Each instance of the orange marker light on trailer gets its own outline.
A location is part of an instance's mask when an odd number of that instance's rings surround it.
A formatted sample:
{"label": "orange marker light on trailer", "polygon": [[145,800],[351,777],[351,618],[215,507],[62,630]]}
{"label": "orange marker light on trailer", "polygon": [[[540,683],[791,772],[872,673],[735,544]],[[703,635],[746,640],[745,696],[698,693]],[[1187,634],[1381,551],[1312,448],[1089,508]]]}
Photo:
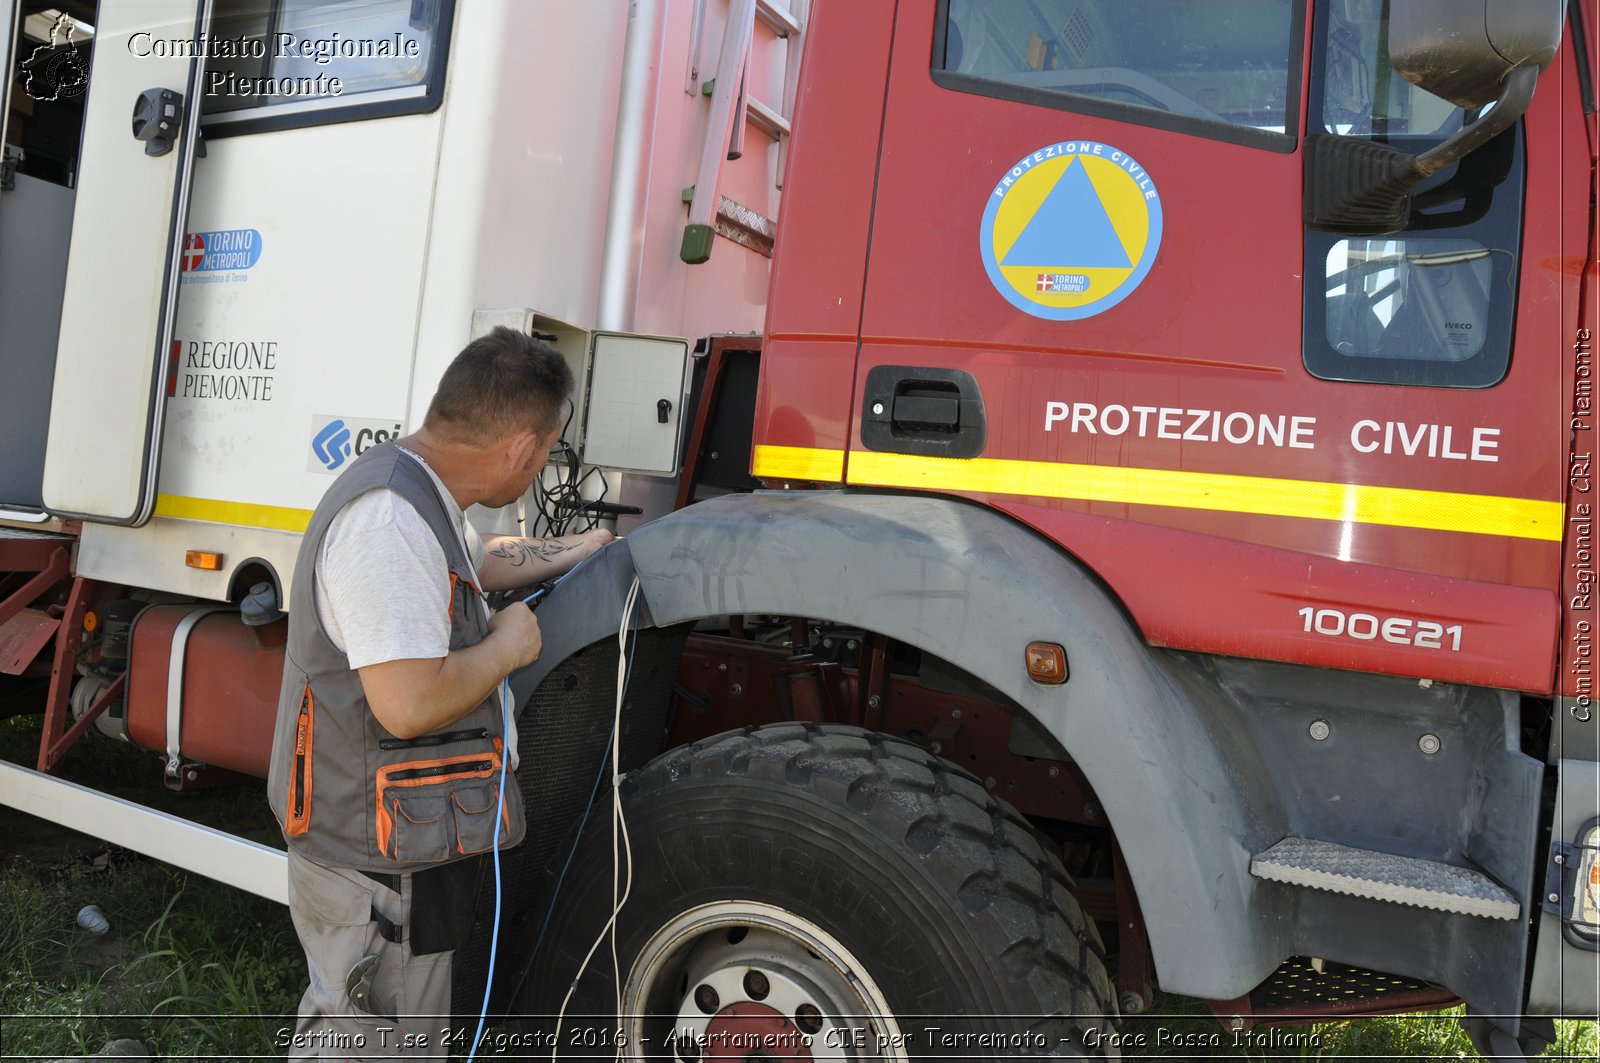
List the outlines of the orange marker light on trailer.
{"label": "orange marker light on trailer", "polygon": [[85,632],[92,633],[98,628],[99,624],[98,616],[92,611],[86,611],[83,618],[82,625]]}
{"label": "orange marker light on trailer", "polygon": [[1039,684],[1058,685],[1066,681],[1069,675],[1066,655],[1063,647],[1058,644],[1045,642],[1032,642],[1026,648],[1026,665],[1029,677]]}
{"label": "orange marker light on trailer", "polygon": [[186,566],[205,571],[221,571],[224,556],[220,553],[194,550],[188,550],[186,554]]}

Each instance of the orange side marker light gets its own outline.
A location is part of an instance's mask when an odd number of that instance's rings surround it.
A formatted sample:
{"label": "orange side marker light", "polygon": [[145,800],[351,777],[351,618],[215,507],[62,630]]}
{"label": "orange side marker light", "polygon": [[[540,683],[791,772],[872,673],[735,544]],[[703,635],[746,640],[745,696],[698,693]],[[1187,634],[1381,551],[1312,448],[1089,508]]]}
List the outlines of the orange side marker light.
{"label": "orange side marker light", "polygon": [[1038,683],[1048,685],[1058,685],[1067,681],[1069,674],[1068,666],[1064,648],[1058,644],[1038,641],[1028,644],[1025,655],[1027,671],[1030,678]]}

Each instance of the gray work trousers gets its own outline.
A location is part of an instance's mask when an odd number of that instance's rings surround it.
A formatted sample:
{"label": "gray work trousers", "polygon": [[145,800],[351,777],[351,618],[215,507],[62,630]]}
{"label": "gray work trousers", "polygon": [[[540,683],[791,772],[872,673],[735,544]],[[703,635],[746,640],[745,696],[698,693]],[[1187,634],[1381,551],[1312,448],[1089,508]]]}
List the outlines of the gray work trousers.
{"label": "gray work trousers", "polygon": [[[285,1031],[279,1045],[288,1048],[288,1059],[390,1059],[445,1058],[465,1037],[451,1028],[451,952],[414,956],[409,945],[412,875],[400,876],[400,893],[355,871],[321,866],[290,849],[288,856],[288,899],[291,916],[307,958],[310,984],[300,1002],[297,1024],[292,1036]],[[369,977],[366,1007],[357,1006],[350,998],[351,970],[369,956],[378,957]],[[400,942],[386,940],[372,916],[374,909],[402,930]]]}

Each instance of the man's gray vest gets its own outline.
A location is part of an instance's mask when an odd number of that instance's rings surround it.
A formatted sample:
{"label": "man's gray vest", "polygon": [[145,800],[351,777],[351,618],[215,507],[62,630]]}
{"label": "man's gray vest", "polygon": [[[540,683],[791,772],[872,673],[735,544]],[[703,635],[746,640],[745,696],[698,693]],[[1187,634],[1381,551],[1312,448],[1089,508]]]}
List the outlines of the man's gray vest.
{"label": "man's gray vest", "polygon": [[502,849],[520,841],[525,831],[523,805],[514,777],[506,778],[504,806],[499,801],[503,732],[499,690],[462,718],[433,733],[402,741],[385,730],[371,713],[358,675],[327,635],[318,616],[315,564],[324,537],[338,512],[367,491],[388,487],[413,506],[438,540],[450,570],[451,599],[438,605],[450,613],[450,650],[474,645],[489,634],[478,600],[477,575],[428,472],[403,450],[387,442],[365,452],[333,485],[318,506],[305,533],[295,567],[286,659],[268,781],[269,798],[290,846],[321,864],[379,873],[418,870],[492,849],[498,819]]}

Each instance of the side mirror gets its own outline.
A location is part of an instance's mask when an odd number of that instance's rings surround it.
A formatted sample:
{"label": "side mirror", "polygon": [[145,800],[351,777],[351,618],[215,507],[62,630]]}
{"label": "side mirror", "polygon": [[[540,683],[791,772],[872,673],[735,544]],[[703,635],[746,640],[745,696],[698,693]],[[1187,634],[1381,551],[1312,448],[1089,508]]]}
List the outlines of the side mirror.
{"label": "side mirror", "polygon": [[1465,108],[1477,107],[1502,96],[1502,83],[1514,69],[1530,65],[1542,71],[1553,58],[1560,41],[1565,0],[1394,0],[1390,13],[1388,47],[1391,65],[1401,76],[1425,90]]}
{"label": "side mirror", "polygon": [[1463,107],[1479,107],[1494,100],[1494,106],[1477,120],[1431,150],[1415,155],[1379,142],[1315,133],[1306,140],[1305,222],[1312,228],[1355,235],[1378,235],[1407,229],[1411,214],[1410,191],[1428,177],[1477,149],[1518,121],[1531,101],[1538,74],[1552,61],[1560,42],[1565,0],[1392,0],[1388,25],[1389,55],[1394,71],[1421,88]]}

